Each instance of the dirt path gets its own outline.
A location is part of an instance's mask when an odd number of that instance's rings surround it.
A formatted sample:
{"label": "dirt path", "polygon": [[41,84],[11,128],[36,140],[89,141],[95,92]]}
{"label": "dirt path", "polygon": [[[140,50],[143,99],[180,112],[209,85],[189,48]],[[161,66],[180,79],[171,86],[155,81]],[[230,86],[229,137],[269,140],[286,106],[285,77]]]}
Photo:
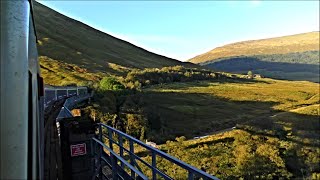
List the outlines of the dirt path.
{"label": "dirt path", "polygon": [[235,126],[230,128],[229,128],[213,132],[206,135],[201,136],[197,136],[189,140],[200,139],[205,138],[209,136],[214,135],[221,133],[227,132],[232,130],[236,128]]}
{"label": "dirt path", "polygon": [[301,107],[294,109],[288,110],[290,111],[282,112],[278,113],[271,116],[269,117],[273,118],[278,116],[281,115],[285,114],[299,111],[307,108],[315,106],[319,106],[320,104],[312,104],[314,105],[310,105]]}

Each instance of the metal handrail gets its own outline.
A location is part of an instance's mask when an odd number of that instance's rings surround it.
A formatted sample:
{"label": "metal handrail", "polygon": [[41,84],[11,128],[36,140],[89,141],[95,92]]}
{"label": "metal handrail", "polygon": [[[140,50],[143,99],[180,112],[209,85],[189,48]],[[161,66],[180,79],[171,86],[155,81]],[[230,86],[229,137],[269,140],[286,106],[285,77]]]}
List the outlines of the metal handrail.
{"label": "metal handrail", "polygon": [[[113,158],[112,155],[113,156],[119,160],[119,161],[123,163],[129,168],[135,172],[139,177],[143,179],[148,180],[148,178],[142,173],[135,168],[124,159],[116,153],[110,148],[99,140],[93,137],[92,140],[100,145],[104,148],[108,150],[110,152],[111,156],[111,158]],[[114,166],[115,166],[118,164],[116,163],[111,164]]]}
{"label": "metal handrail", "polygon": [[[126,152],[130,154],[130,156],[134,156],[135,159],[137,159],[144,164],[149,168],[153,169],[154,170],[160,175],[164,178],[167,179],[173,179],[167,175],[162,173],[159,169],[155,168],[151,165],[149,164],[138,156],[129,150],[123,147],[121,148],[126,151]],[[119,145],[121,144],[116,142],[117,141],[112,140],[110,141],[114,141],[112,142],[120,147],[123,145]]]}
{"label": "metal handrail", "polygon": [[[201,178],[206,179],[218,180],[219,179],[215,177],[194,167],[190,165],[155,148],[148,145],[133,137],[114,128],[101,123],[98,123],[99,127],[99,135],[100,143],[98,144],[104,144],[102,138],[105,137],[109,140],[109,150],[111,150],[114,154],[113,147],[113,143],[119,146],[120,150],[120,156],[117,154],[122,160],[123,153],[123,149],[129,153],[130,157],[130,162],[132,166],[137,165],[135,162],[135,158],[142,162],[150,168],[151,168],[152,172],[152,179],[156,179],[157,175],[161,176],[165,179],[173,179],[164,173],[156,167],[156,157],[157,155],[168,160],[169,161],[179,166],[184,169],[188,172],[188,178],[189,180],[194,179],[194,175],[200,176]],[[152,163],[150,164],[146,162],[139,157],[135,154],[134,155],[133,143],[135,143],[151,151],[152,155]],[[130,146],[129,150],[122,146],[122,138],[126,138],[129,142]],[[112,137],[113,132],[119,136],[119,141],[121,142],[117,143]],[[102,128],[106,128],[108,133],[108,136],[103,135]],[[134,169],[129,168],[134,172],[140,168],[138,167],[134,167]]]}

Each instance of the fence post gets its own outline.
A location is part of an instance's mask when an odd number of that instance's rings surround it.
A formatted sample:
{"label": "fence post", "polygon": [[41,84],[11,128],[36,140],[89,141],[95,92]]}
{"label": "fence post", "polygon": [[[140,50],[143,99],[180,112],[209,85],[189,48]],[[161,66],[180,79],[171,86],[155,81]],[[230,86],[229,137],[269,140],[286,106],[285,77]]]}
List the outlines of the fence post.
{"label": "fence post", "polygon": [[[130,158],[130,164],[134,167],[135,166],[134,161],[134,156],[131,154],[134,154],[134,149],[133,142],[130,138],[129,141],[129,146],[130,156],[129,154]],[[135,173],[132,169],[131,171],[131,176],[134,180],[135,178]]]}
{"label": "fence post", "polygon": [[157,175],[156,172],[156,155],[155,151],[152,150],[152,179],[155,180],[156,180]]}
{"label": "fence post", "polygon": [[[102,179],[102,172],[103,174],[102,170],[103,166],[102,168],[102,157],[101,159],[103,148],[100,144],[99,146],[99,153],[98,151],[99,155],[98,154],[99,161],[98,159],[99,164],[98,169],[99,167],[99,179]],[[99,139],[102,143],[103,142],[102,137],[102,126],[103,125],[99,124]]]}
{"label": "fence post", "polygon": [[[120,155],[123,159],[123,139],[121,134],[118,134],[119,141]],[[124,164],[122,161],[121,163],[121,167],[123,170],[124,166]]]}
{"label": "fence post", "polygon": [[188,171],[188,180],[193,180],[193,176],[194,176],[192,172],[190,171]]}
{"label": "fence post", "polygon": [[112,131],[109,127],[108,129],[108,133],[109,145],[110,149],[113,150],[113,141],[112,143],[113,140],[112,135]]}
{"label": "fence post", "polygon": [[118,179],[117,176],[117,161],[115,157],[111,152],[110,155],[112,169],[112,178],[113,180],[117,180]]}
{"label": "fence post", "polygon": [[[94,159],[93,165],[94,175],[96,175],[97,168],[96,163],[98,162],[96,156],[97,158],[96,153],[96,141],[95,143],[93,139],[91,139],[91,144],[92,154],[95,158]],[[92,177],[92,179],[95,179],[95,177]]]}

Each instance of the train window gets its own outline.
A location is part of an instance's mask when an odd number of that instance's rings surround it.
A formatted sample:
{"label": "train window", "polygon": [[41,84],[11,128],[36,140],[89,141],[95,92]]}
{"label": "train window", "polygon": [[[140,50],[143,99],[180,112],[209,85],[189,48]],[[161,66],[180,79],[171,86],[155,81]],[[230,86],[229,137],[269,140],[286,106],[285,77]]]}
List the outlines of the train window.
{"label": "train window", "polygon": [[67,97],[67,90],[57,90],[57,99],[61,99],[65,97]]}

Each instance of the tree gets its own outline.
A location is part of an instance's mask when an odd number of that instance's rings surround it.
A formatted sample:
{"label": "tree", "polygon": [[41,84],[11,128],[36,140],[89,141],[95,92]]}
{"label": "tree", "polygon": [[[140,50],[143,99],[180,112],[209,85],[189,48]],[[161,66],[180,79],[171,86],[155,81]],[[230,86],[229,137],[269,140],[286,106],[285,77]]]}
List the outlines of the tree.
{"label": "tree", "polygon": [[126,133],[128,133],[128,134],[138,138],[144,138],[144,135],[146,132],[147,121],[145,117],[141,115],[137,114],[126,114],[127,125],[126,128]]}
{"label": "tree", "polygon": [[125,88],[123,85],[114,78],[112,77],[104,77],[100,82],[100,89],[103,90],[121,90]]}
{"label": "tree", "polygon": [[251,79],[253,78],[253,74],[252,71],[248,71],[247,75],[248,73],[248,78]]}

